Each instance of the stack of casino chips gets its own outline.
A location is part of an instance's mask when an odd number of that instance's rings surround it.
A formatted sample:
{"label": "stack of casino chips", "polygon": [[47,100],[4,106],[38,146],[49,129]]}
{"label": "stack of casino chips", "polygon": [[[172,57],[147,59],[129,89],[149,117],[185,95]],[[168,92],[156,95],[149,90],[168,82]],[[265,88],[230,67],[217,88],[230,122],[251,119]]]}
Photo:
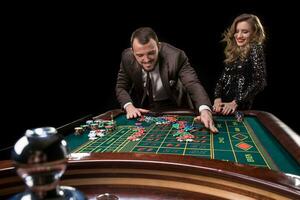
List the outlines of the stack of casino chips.
{"label": "stack of casino chips", "polygon": [[175,123],[171,126],[174,128],[179,130],[174,134],[172,135],[176,137],[177,141],[181,142],[184,141],[190,142],[194,141],[195,136],[191,134],[191,130],[192,132],[194,129],[194,127],[189,125],[187,125],[187,121],[177,121],[177,123]]}
{"label": "stack of casino chips", "polygon": [[[132,141],[136,141],[140,140],[141,137],[145,135],[145,131],[146,132],[144,127],[143,126],[142,128],[140,123],[136,123],[137,127],[136,127],[132,129],[134,132],[132,135],[127,138],[128,140]],[[137,125],[138,124],[140,125]]]}
{"label": "stack of casino chips", "polygon": [[[191,133],[196,131],[195,127],[187,124],[187,121],[182,121],[177,118],[179,116],[173,115],[166,115],[168,116],[157,117],[147,116],[143,116],[138,119],[138,121],[142,122],[151,123],[155,123],[156,125],[163,126],[171,125],[173,129],[177,129],[177,132],[172,135],[175,136],[177,140],[178,141],[182,142],[183,141],[191,142],[194,141],[195,137],[195,136]],[[127,139],[135,141],[139,139],[139,137],[135,137],[135,135],[134,135]]]}
{"label": "stack of casino chips", "polygon": [[141,122],[151,123],[155,123],[157,125],[168,125],[176,122],[177,120],[177,116],[173,115],[171,115],[167,116],[156,117],[148,116],[142,116],[137,120]]}
{"label": "stack of casino chips", "polygon": [[240,111],[236,111],[235,113],[235,117],[238,122],[243,122],[244,117],[244,113]]}
{"label": "stack of casino chips", "polygon": [[80,126],[83,130],[85,132],[89,130],[89,128],[90,130],[89,125],[85,124]]}
{"label": "stack of casino chips", "polygon": [[[181,132],[183,133],[178,132],[177,131],[178,135],[176,138],[177,141],[181,142],[185,141],[190,142],[194,141],[195,136],[188,132]],[[176,136],[175,134],[174,136]]]}
{"label": "stack of casino chips", "polygon": [[82,127],[75,127],[74,130],[74,135],[82,135],[84,131]]}
{"label": "stack of casino chips", "polygon": [[110,133],[114,131],[115,129],[115,121],[111,120],[105,120],[97,119],[99,120],[95,120],[91,125],[92,132],[91,130],[89,134],[89,139],[92,140],[96,139],[96,137],[103,137],[106,133]]}
{"label": "stack of casino chips", "polygon": [[87,119],[86,124],[82,125],[79,127],[75,127],[74,130],[75,131],[74,134],[77,135],[81,135],[84,133],[88,133],[89,138],[90,140],[94,140],[98,138],[96,137],[102,137],[106,134],[104,133],[110,133],[114,131],[116,127],[116,125],[115,121],[111,120],[103,120],[99,119],[94,121],[92,120],[88,120]]}
{"label": "stack of casino chips", "polygon": [[74,130],[74,135],[81,135],[86,132],[90,130],[90,124],[94,122],[91,120],[89,120],[85,123],[87,124],[82,125],[79,127],[75,127]]}
{"label": "stack of casino chips", "polygon": [[115,129],[115,122],[113,121],[110,121],[106,122],[105,128],[108,134],[109,133],[110,133],[114,131]]}
{"label": "stack of casino chips", "polygon": [[86,126],[87,124],[90,128],[91,124],[95,123],[94,122],[93,120],[87,120],[86,122]]}

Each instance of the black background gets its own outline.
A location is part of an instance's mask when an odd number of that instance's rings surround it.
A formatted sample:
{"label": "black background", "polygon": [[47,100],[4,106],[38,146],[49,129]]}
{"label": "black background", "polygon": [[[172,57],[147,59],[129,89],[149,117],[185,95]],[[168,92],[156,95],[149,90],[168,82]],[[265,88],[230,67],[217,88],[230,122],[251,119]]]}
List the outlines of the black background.
{"label": "black background", "polygon": [[52,126],[57,127],[89,114],[98,114],[111,109],[119,107],[114,97],[114,88],[122,50],[129,47],[129,41],[132,31],[141,26],[151,26],[157,33],[160,40],[171,44],[185,51],[189,58],[192,65],[196,70],[202,83],[211,97],[217,79],[223,67],[223,46],[220,42],[222,33],[231,23],[236,16],[243,13],[252,13],[259,16],[266,30],[267,40],[265,49],[267,66],[268,86],[256,99],[254,109],[268,111],[279,118],[299,134],[300,130],[298,125],[297,116],[299,110],[298,95],[299,78],[297,74],[299,51],[299,33],[296,28],[299,21],[296,6],[287,1],[270,5],[261,1],[233,1],[204,3],[201,1],[196,3],[170,2],[160,3],[152,1],[146,2],[116,3],[112,5],[91,5],[84,4],[52,5],[22,5],[18,4],[5,7],[6,12],[3,19],[2,31],[1,94],[1,109],[2,123],[0,149],[10,146],[23,135],[26,129],[43,126]]}

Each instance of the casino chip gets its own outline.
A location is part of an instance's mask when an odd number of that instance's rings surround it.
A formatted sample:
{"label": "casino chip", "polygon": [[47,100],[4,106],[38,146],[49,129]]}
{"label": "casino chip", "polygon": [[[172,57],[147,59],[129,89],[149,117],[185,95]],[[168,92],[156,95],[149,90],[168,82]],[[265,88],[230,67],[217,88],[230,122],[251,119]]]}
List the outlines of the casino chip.
{"label": "casino chip", "polygon": [[82,127],[75,127],[74,130],[75,130],[74,134],[77,135],[82,135],[84,131]]}
{"label": "casino chip", "polygon": [[242,122],[244,117],[244,113],[240,111],[236,111],[235,113],[235,117],[238,122]]}

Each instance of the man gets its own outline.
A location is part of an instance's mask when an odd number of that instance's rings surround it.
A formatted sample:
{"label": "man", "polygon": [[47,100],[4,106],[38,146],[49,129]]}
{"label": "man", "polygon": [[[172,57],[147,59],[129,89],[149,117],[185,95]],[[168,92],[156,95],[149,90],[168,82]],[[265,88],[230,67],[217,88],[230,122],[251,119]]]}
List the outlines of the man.
{"label": "man", "polygon": [[200,83],[194,70],[191,66],[186,55],[183,51],[172,46],[166,43],[160,43],[155,32],[150,27],[141,27],[133,32],[131,39],[131,47],[123,51],[116,86],[116,95],[119,102],[126,112],[128,119],[138,117],[145,113],[150,112],[146,108],[153,110],[160,110],[174,108],[180,108],[189,105],[190,109],[194,105],[199,110],[200,115],[195,118],[202,123],[213,132],[218,132],[214,124],[210,107],[211,103],[206,92]]}

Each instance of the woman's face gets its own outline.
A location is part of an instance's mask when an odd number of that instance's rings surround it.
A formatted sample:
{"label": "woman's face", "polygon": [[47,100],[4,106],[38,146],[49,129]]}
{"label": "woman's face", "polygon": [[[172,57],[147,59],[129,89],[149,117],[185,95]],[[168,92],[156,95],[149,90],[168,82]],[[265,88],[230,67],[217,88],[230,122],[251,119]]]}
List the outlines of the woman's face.
{"label": "woman's face", "polygon": [[234,35],[236,42],[239,47],[242,47],[249,43],[251,38],[250,38],[252,34],[253,31],[250,24],[246,21],[240,21],[242,22],[238,22],[236,26],[236,30]]}

